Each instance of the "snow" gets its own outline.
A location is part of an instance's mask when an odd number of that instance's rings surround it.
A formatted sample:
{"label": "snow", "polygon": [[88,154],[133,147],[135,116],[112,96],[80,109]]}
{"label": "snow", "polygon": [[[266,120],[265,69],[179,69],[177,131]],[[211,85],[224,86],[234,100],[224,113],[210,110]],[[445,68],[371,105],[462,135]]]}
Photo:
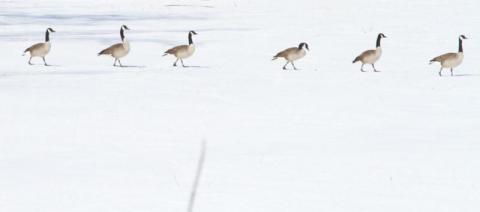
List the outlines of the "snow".
{"label": "snow", "polygon": [[[169,0],[165,1],[129,0],[87,0],[79,1],[41,0],[0,1],[0,145],[0,211],[17,212],[86,212],[122,212],[185,211],[202,141],[208,141],[207,157],[194,211],[323,211],[336,212],[369,211],[474,212],[480,208],[480,130],[479,70],[476,65],[480,59],[478,0],[429,0],[407,1],[373,0],[278,1],[266,0]],[[455,76],[438,77],[439,64],[428,66],[429,59],[444,53],[456,51],[459,34],[466,34],[464,63],[455,70]],[[23,50],[34,43],[43,41],[46,27],[51,27],[58,32],[51,35],[52,51],[46,58],[52,67],[27,65],[28,57],[21,56]],[[121,62],[129,68],[112,68],[113,58],[96,56],[101,49],[120,41],[118,31],[123,23],[133,30],[125,32],[133,50]],[[376,36],[381,31],[389,37],[382,42],[383,56],[376,66],[381,72],[360,73],[360,64],[351,64],[352,59],[364,50],[374,48]],[[161,57],[164,51],[173,46],[187,43],[187,32],[196,30],[197,53],[184,62],[191,68],[173,68],[173,57]],[[312,50],[296,64],[300,71],[282,71],[283,60],[269,61],[276,52],[306,41]],[[41,59],[35,58],[34,63],[42,64]]]}

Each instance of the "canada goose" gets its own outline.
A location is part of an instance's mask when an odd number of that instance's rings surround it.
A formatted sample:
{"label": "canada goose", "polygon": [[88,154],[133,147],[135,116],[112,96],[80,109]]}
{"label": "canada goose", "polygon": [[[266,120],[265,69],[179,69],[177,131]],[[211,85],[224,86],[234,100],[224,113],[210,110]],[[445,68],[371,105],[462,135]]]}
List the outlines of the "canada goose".
{"label": "canada goose", "polygon": [[123,66],[120,61],[120,59],[128,54],[130,50],[130,46],[129,43],[125,37],[124,32],[124,30],[130,30],[126,25],[122,25],[120,30],[120,34],[122,42],[120,43],[115,44],[103,50],[99,53],[98,52],[98,56],[103,55],[109,55],[115,58],[115,60],[113,66],[117,66],[116,64],[118,60],[120,67],[124,67]]}
{"label": "canada goose", "polygon": [[441,73],[444,68],[450,68],[451,74],[452,77],[453,75],[453,68],[457,67],[458,66],[462,63],[464,57],[463,50],[463,40],[468,38],[463,35],[460,35],[459,40],[459,48],[458,53],[447,53],[434,58],[430,60],[430,64],[432,64],[435,62],[440,62],[441,66],[439,73],[440,77],[441,76],[443,75]]}
{"label": "canada goose", "polygon": [[188,34],[188,37],[189,45],[183,45],[177,46],[166,51],[164,55],[163,56],[169,55],[170,54],[176,57],[177,58],[173,65],[174,66],[176,67],[179,60],[181,61],[183,67],[186,67],[183,62],[183,59],[185,59],[193,55],[195,51],[195,46],[192,37],[193,35],[197,35],[198,34],[194,31],[190,31]]}
{"label": "canada goose", "polygon": [[371,64],[375,72],[378,72],[375,67],[375,63],[378,61],[382,54],[381,43],[381,39],[383,38],[387,38],[383,33],[379,33],[376,42],[376,49],[372,50],[368,50],[364,52],[358,56],[354,59],[353,63],[355,63],[359,61],[362,62],[361,71],[364,72],[363,68],[365,64]]}
{"label": "canada goose", "polygon": [[30,57],[28,63],[30,65],[32,65],[31,61],[32,57],[40,57],[43,59],[45,67],[49,65],[46,62],[45,57],[49,52],[51,48],[50,37],[50,32],[55,32],[52,28],[48,28],[46,31],[45,36],[45,42],[42,43],[38,43],[31,46],[25,50],[23,55],[24,55],[28,52],[30,53]]}
{"label": "canada goose", "polygon": [[290,63],[291,63],[295,71],[297,69],[294,64],[294,61],[298,60],[302,58],[306,55],[306,52],[305,49],[310,50],[309,49],[309,47],[307,43],[303,42],[301,43],[300,43],[298,47],[294,47],[286,49],[278,53],[274,56],[272,60],[275,60],[279,58],[283,58],[287,61],[285,65],[283,66],[283,70],[287,70],[286,66]]}

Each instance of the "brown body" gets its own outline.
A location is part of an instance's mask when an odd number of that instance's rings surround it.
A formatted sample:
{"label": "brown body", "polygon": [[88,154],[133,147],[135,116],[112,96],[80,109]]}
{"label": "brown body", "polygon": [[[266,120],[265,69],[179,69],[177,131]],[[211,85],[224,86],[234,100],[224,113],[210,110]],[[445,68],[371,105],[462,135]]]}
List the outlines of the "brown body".
{"label": "brown body", "polygon": [[192,44],[193,45],[181,45],[170,49],[165,52],[165,54],[170,54],[180,59],[185,59],[193,55],[195,48],[196,47]]}
{"label": "brown body", "polygon": [[290,62],[296,71],[297,69],[294,64],[294,61],[298,60],[302,58],[306,55],[306,51],[305,49],[309,50],[308,44],[304,43],[300,43],[298,47],[292,47],[284,50],[278,53],[274,56],[272,60],[275,60],[279,58],[283,58],[288,62],[284,65],[283,69],[286,70],[286,67]]}
{"label": "brown body", "polygon": [[447,53],[445,54],[444,54],[434,58],[430,61],[431,63],[436,62],[440,62],[440,63],[449,59],[449,58],[453,58],[456,57],[457,53]]}
{"label": "brown body", "polygon": [[52,28],[48,28],[46,31],[45,38],[45,42],[35,44],[24,50],[24,56],[27,52],[30,54],[30,58],[28,62],[28,64],[32,65],[31,61],[33,57],[40,57],[43,59],[45,67],[46,66],[48,66],[45,59],[46,55],[50,52],[51,48],[51,46],[49,34],[51,32],[55,32]]}
{"label": "brown body", "polygon": [[186,67],[183,62],[183,58],[184,59],[191,57],[194,54],[196,49],[193,40],[192,36],[198,34],[194,31],[190,31],[188,34],[188,40],[189,44],[187,45],[180,45],[172,48],[165,51],[163,56],[172,55],[176,57],[176,61],[174,62],[173,66],[177,66],[177,62],[180,60],[183,67]]}
{"label": "brown body", "polygon": [[359,62],[363,63],[362,64],[360,71],[364,72],[363,68],[365,64],[371,64],[375,72],[378,72],[375,67],[375,63],[379,60],[382,55],[381,40],[382,38],[386,38],[386,37],[383,33],[379,33],[377,37],[376,44],[376,49],[368,50],[367,50],[363,52],[353,60],[353,63]]}
{"label": "brown body", "polygon": [[364,52],[355,58],[355,62],[359,61],[363,64],[374,64],[379,57],[379,53],[377,49],[373,50],[368,50]]}
{"label": "brown body", "polygon": [[439,62],[443,68],[453,68],[457,66],[461,63],[461,61],[463,58],[463,53],[448,53],[441,55],[432,59],[430,62],[431,63],[435,62]]}
{"label": "brown body", "polygon": [[276,58],[283,58],[290,62],[296,61],[296,60],[300,59],[305,56],[306,52],[305,50],[297,48],[298,47],[292,47],[278,53],[273,57]]}
{"label": "brown body", "polygon": [[124,30],[129,30],[128,26],[122,25],[120,31],[120,36],[122,41],[123,42],[112,45],[109,47],[99,52],[98,55],[109,55],[116,59],[115,60],[113,66],[116,66],[117,61],[122,68],[123,66],[121,63],[120,59],[128,54],[130,50],[130,46],[128,41],[127,40],[124,35]]}
{"label": "brown body", "polygon": [[46,43],[38,43],[33,45],[25,50],[24,53],[29,52],[32,57],[42,57],[46,56],[49,52],[51,47],[51,44],[48,42],[44,42]]}
{"label": "brown body", "polygon": [[103,50],[98,54],[101,55],[109,55],[117,59],[118,59],[127,55],[129,51],[129,48],[128,41],[123,42],[125,43],[118,43],[111,46]]}
{"label": "brown body", "polygon": [[468,38],[463,35],[462,34],[459,38],[459,48],[458,53],[447,53],[436,57],[430,60],[430,64],[432,64],[435,62],[439,62],[441,66],[439,73],[440,77],[441,76],[443,75],[441,74],[443,69],[446,68],[450,69],[451,74],[453,77],[453,69],[457,67],[462,63],[464,58],[463,47],[463,40]]}

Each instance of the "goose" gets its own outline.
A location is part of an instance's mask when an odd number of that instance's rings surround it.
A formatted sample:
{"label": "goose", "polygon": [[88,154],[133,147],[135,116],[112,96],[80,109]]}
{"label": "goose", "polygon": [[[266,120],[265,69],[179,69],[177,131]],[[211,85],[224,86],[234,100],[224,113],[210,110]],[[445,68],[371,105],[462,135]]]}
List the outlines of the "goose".
{"label": "goose", "polygon": [[50,34],[52,32],[57,32],[51,28],[49,28],[46,30],[45,37],[45,42],[35,44],[31,46],[24,51],[23,56],[28,52],[30,53],[30,57],[28,63],[29,65],[33,65],[31,62],[32,58],[35,57],[40,57],[43,59],[45,67],[49,65],[46,63],[45,56],[51,51]]}
{"label": "goose", "polygon": [[379,72],[375,67],[375,63],[379,60],[382,54],[381,41],[382,38],[387,38],[383,33],[379,33],[377,37],[376,44],[376,49],[368,50],[364,52],[358,56],[353,60],[353,64],[359,61],[362,63],[361,70],[362,72],[366,72],[363,69],[363,68],[365,64],[371,64],[375,72]]}
{"label": "goose", "polygon": [[432,64],[436,62],[439,62],[441,66],[439,73],[440,76],[442,76],[442,70],[445,68],[450,68],[451,76],[453,76],[453,68],[454,68],[458,66],[462,63],[464,57],[463,48],[463,40],[467,39],[467,37],[463,35],[460,35],[459,40],[459,48],[458,53],[447,53],[434,58],[430,60],[430,64]]}
{"label": "goose", "polygon": [[116,64],[118,60],[120,67],[124,67],[121,63],[120,59],[128,54],[130,50],[130,46],[129,43],[125,37],[124,32],[124,30],[130,30],[126,25],[122,25],[120,31],[120,35],[122,42],[120,43],[114,44],[98,53],[98,56],[103,55],[109,55],[116,59],[115,60],[113,66],[117,66]]}
{"label": "goose", "polygon": [[279,58],[283,58],[287,61],[285,65],[283,66],[283,70],[287,70],[286,66],[290,63],[291,63],[294,69],[294,70],[298,70],[295,66],[294,61],[298,60],[302,58],[306,55],[306,53],[305,49],[308,50],[310,50],[308,44],[304,42],[301,42],[298,47],[292,47],[284,50],[278,53],[274,56],[272,60],[275,60]]}
{"label": "goose", "polygon": [[197,35],[198,34],[194,31],[190,31],[188,34],[188,38],[189,44],[187,45],[183,45],[177,46],[166,51],[163,56],[172,55],[176,57],[177,58],[173,65],[175,67],[177,66],[177,62],[180,60],[182,64],[183,67],[186,67],[183,62],[183,58],[184,59],[188,58],[193,55],[195,51],[195,46],[192,37],[193,35]]}

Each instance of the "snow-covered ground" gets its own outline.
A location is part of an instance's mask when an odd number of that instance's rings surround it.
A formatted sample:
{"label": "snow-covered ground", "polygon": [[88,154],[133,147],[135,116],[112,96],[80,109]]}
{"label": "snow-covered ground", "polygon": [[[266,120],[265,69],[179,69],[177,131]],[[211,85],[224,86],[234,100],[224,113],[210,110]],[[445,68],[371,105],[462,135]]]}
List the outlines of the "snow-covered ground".
{"label": "snow-covered ground", "polygon": [[[185,211],[202,139],[208,142],[207,159],[195,210],[199,212],[247,211],[410,212],[477,212],[480,208],[480,30],[479,0],[429,0],[407,1],[379,0],[298,0],[294,1],[254,0],[76,0],[2,0],[0,8],[0,212],[132,212]],[[465,60],[452,77],[438,77],[438,64],[429,66],[427,61],[438,54],[457,51],[457,38],[461,33],[472,39],[465,41]],[[126,34],[133,50],[121,62],[129,68],[112,68],[113,59],[95,55],[102,49],[120,40],[118,32],[122,23],[132,28]],[[377,65],[382,72],[361,73],[359,64],[351,65],[352,59],[364,50],[373,48],[379,31],[389,36],[383,42],[383,57]],[[190,68],[172,68],[173,57],[160,57],[168,47],[186,43],[188,30],[196,30],[197,53],[185,62]],[[43,41],[47,26],[58,31],[51,35],[53,49],[46,59],[52,67],[27,65],[28,56],[21,56],[23,50],[34,43]],[[269,61],[280,50],[297,45],[303,40],[312,48],[306,58],[295,63],[301,70],[282,71],[283,61]],[[34,63],[43,64],[37,57]]]}

